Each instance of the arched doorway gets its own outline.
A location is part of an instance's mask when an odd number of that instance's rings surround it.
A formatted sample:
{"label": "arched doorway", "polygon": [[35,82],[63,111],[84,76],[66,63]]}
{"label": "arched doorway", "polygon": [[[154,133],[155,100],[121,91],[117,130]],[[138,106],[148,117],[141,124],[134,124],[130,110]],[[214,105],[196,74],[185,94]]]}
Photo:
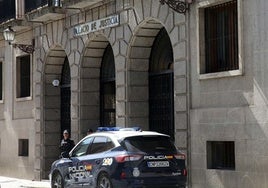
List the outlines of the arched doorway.
{"label": "arched doorway", "polygon": [[70,106],[71,96],[70,85],[71,79],[70,72],[70,68],[68,58],[66,57],[62,68],[61,77],[61,112],[61,133],[66,129],[71,133],[71,125],[70,110]]}
{"label": "arched doorway", "polygon": [[92,36],[92,37],[84,51],[83,59],[81,65],[81,86],[80,97],[81,101],[80,122],[80,128],[81,132],[85,134],[89,128],[95,131],[100,126],[114,126],[115,124],[115,69],[115,63],[113,50],[111,45],[105,36],[101,35]]}
{"label": "arched doorway", "polygon": [[110,44],[109,43],[104,52],[101,66],[100,77],[100,125],[103,126],[115,126],[116,121],[115,102],[115,91],[116,93],[115,86],[115,67],[114,56],[112,48]]}
{"label": "arched doorway", "polygon": [[154,41],[151,52],[149,67],[149,129],[155,131],[170,135],[173,141],[174,139],[174,102],[173,65],[173,52],[172,47],[169,36],[165,28],[162,28],[157,35]]}
{"label": "arched doorway", "polygon": [[[43,88],[44,90],[43,95],[44,99],[43,112],[43,125],[42,129],[43,133],[42,138],[43,143],[42,158],[42,178],[47,178],[50,171],[51,163],[59,158],[60,153],[59,146],[62,134],[63,124],[66,124],[70,131],[71,130],[70,125],[70,71],[69,62],[65,52],[61,47],[57,46],[51,50],[48,54],[45,65],[44,70]],[[60,81],[60,85],[53,84],[56,80]],[[65,113],[69,113],[66,115]]]}

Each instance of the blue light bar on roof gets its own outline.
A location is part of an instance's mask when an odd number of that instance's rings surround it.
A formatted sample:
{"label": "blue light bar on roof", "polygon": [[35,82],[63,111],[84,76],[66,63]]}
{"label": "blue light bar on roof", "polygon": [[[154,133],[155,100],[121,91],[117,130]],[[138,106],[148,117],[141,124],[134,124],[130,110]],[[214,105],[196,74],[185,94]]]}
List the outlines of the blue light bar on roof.
{"label": "blue light bar on roof", "polygon": [[129,127],[125,128],[119,127],[98,127],[97,132],[110,131],[141,131],[141,128],[139,127]]}
{"label": "blue light bar on roof", "polygon": [[122,127],[98,127],[97,131],[99,132],[106,131],[120,131],[118,130]]}
{"label": "blue light bar on roof", "polygon": [[120,131],[141,131],[141,128],[139,127],[129,127],[125,128],[121,128]]}

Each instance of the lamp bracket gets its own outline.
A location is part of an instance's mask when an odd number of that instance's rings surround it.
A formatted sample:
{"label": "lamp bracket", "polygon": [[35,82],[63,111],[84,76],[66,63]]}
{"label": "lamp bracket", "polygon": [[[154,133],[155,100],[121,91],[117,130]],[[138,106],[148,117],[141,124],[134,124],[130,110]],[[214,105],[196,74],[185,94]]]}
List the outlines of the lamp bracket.
{"label": "lamp bracket", "polygon": [[18,44],[12,44],[13,47],[17,48],[17,47],[21,50],[26,53],[31,54],[34,52],[34,46],[32,45]]}
{"label": "lamp bracket", "polygon": [[186,4],[186,3],[180,0],[159,0],[162,5],[166,4],[171,8],[177,12],[183,14],[185,13],[187,9]]}

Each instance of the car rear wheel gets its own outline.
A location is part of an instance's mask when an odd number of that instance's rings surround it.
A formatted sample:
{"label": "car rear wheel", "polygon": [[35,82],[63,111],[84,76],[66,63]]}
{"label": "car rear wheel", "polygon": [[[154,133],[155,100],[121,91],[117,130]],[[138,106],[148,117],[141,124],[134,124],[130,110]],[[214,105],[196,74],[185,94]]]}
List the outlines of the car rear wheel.
{"label": "car rear wheel", "polygon": [[110,179],[107,174],[104,174],[104,173],[100,175],[98,179],[97,186],[97,188],[111,188],[113,187]]}
{"label": "car rear wheel", "polygon": [[57,173],[53,175],[51,185],[52,188],[64,188],[64,184],[63,179],[60,173]]}

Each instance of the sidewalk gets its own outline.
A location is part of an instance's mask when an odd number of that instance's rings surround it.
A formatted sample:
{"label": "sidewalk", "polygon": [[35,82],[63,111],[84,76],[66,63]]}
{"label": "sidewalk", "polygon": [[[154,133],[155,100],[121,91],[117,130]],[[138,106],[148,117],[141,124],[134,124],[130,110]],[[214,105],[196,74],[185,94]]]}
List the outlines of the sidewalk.
{"label": "sidewalk", "polygon": [[50,188],[50,184],[49,180],[35,181],[28,180],[22,179],[12,178],[8,177],[0,176],[0,188]]}

